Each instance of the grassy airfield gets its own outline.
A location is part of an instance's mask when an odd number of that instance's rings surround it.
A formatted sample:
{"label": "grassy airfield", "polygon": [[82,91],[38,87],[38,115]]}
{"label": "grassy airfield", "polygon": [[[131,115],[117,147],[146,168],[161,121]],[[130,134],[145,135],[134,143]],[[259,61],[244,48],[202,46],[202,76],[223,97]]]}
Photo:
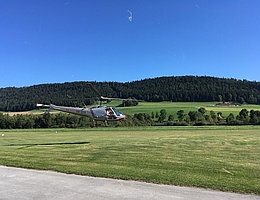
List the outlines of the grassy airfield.
{"label": "grassy airfield", "polygon": [[[260,110],[260,105],[246,104],[239,106],[216,106],[216,104],[221,102],[139,102],[138,106],[128,107],[119,107],[118,109],[124,113],[124,114],[133,115],[136,113],[146,113],[151,114],[151,112],[157,113],[156,112],[156,110],[159,114],[160,110],[164,109],[167,111],[167,115],[168,115],[172,114],[177,120],[177,115],[176,113],[180,110],[184,110],[187,115],[189,111],[198,111],[198,109],[202,107],[205,108],[208,113],[212,110],[213,111],[217,114],[219,112],[223,113],[223,117],[227,117],[230,113],[232,113],[236,116],[243,109],[247,109],[248,111],[253,110]],[[108,104],[102,104],[104,105],[113,106],[115,107],[121,103],[123,103],[120,101],[113,101]]]}
{"label": "grassy airfield", "polygon": [[252,193],[260,195],[260,126],[214,126],[212,127],[150,127],[116,128],[68,129],[1,130],[0,131],[0,165],[56,171],[77,174],[101,177],[108,177],[120,179],[127,179],[158,183],[205,188],[243,193]]}

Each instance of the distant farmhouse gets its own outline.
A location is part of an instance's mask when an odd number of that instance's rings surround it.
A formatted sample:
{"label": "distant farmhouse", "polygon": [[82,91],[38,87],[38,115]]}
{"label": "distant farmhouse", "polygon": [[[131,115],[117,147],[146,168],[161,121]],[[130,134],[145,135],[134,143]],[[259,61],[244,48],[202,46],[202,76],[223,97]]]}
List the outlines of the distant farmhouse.
{"label": "distant farmhouse", "polygon": [[230,102],[222,102],[224,103],[219,103],[215,105],[217,106],[239,106],[239,104],[238,103]]}

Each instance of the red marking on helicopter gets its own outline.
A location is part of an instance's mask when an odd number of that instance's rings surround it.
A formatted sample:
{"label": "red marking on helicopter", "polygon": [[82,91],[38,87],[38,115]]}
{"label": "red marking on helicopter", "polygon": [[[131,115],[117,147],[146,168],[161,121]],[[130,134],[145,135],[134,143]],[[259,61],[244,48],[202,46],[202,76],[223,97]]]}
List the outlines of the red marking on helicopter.
{"label": "red marking on helicopter", "polygon": [[94,114],[93,110],[92,109],[91,107],[90,109],[89,109],[93,118],[95,117]]}

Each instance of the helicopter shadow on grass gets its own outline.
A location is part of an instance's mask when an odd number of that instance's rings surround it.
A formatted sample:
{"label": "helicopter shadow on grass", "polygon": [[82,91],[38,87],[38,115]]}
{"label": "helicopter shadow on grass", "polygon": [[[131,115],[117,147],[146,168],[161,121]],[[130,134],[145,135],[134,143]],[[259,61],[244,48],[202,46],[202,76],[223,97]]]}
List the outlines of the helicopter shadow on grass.
{"label": "helicopter shadow on grass", "polygon": [[90,142],[54,142],[50,143],[40,143],[24,144],[8,144],[3,146],[15,146],[19,147],[20,145],[20,148],[19,149],[32,147],[35,146],[47,146],[62,145],[79,145],[90,144]]}

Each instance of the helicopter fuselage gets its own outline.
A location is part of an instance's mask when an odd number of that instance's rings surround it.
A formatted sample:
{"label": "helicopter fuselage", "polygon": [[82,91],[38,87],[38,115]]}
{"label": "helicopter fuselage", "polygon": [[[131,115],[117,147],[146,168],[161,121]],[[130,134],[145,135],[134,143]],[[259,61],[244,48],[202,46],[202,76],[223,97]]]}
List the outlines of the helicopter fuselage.
{"label": "helicopter fuselage", "polygon": [[123,119],[125,119],[125,115],[118,110],[112,107],[104,106],[96,106],[89,108],[84,108],[70,107],[58,106],[50,103],[48,112],[53,109],[54,110],[62,111],[63,112],[70,113],[78,115],[85,116],[91,118],[96,121],[115,121]]}

